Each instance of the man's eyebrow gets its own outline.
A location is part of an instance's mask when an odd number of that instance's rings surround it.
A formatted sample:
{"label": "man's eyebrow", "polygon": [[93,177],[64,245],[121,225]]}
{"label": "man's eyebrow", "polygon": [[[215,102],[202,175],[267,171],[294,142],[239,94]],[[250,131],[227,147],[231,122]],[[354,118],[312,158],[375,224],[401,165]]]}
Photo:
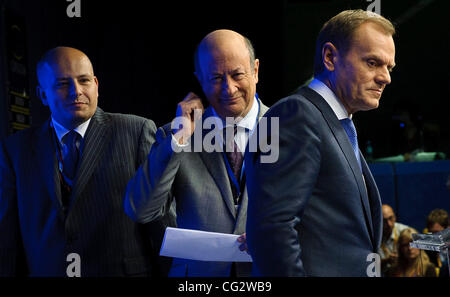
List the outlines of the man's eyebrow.
{"label": "man's eyebrow", "polygon": [[245,72],[245,68],[244,68],[240,66],[236,68],[231,71],[232,74],[238,73]]}
{"label": "man's eyebrow", "polygon": [[[91,78],[94,76],[90,74],[82,74],[76,77],[79,78],[84,78],[86,77]],[[57,77],[56,80],[58,81],[69,80],[72,78],[70,77]]]}
{"label": "man's eyebrow", "polygon": [[394,61],[393,64],[391,64],[382,58],[376,55],[369,55],[365,58],[368,59],[373,59],[375,60],[379,63],[384,64],[384,63],[388,65],[389,70],[392,70],[396,65],[396,64]]}
{"label": "man's eyebrow", "polygon": [[240,71],[245,70],[245,67],[241,66],[237,66],[236,68],[232,69],[232,72]]}
{"label": "man's eyebrow", "polygon": [[209,72],[209,75],[214,76],[218,75],[222,75],[223,74],[218,71],[214,70],[213,70]]}
{"label": "man's eyebrow", "polygon": [[366,59],[372,59],[377,61],[378,62],[384,63],[386,61],[384,60],[379,56],[374,54],[370,54],[366,56]]}

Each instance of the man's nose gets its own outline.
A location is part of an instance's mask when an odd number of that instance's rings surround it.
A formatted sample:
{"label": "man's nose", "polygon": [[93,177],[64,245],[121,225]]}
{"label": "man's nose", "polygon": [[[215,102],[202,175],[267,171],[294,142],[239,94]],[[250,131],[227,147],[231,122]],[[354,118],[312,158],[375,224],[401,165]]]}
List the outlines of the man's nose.
{"label": "man's nose", "polygon": [[76,98],[78,98],[81,94],[82,93],[81,91],[82,89],[80,85],[76,80],[72,80],[71,85],[70,92],[71,90],[71,95]]}
{"label": "man's nose", "polygon": [[223,81],[222,84],[222,92],[228,96],[232,96],[237,90],[237,88],[233,79],[232,78],[227,76]]}
{"label": "man's nose", "polygon": [[391,78],[389,70],[388,71],[387,67],[382,67],[384,68],[380,69],[375,78],[377,83],[381,85],[387,85],[391,83]]}

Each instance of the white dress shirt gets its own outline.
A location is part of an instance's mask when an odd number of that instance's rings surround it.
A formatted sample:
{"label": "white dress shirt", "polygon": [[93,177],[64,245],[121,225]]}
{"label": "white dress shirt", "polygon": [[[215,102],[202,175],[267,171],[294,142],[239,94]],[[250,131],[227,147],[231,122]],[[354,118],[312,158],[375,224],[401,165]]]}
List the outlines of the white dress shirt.
{"label": "white dress shirt", "polygon": [[[257,118],[259,110],[259,103],[258,99],[254,98],[252,105],[249,111],[239,122],[235,123],[238,128],[234,139],[237,145],[240,152],[244,154],[248,139],[251,135],[257,123]],[[231,124],[223,120],[217,115],[216,111],[212,108],[213,113],[217,122],[220,121],[216,127],[222,127],[224,128],[219,132],[223,133],[223,129],[226,129],[227,127],[231,127],[234,122],[232,120]],[[222,140],[220,137],[217,139]],[[221,142],[221,147],[223,144]]]}
{"label": "white dress shirt", "polygon": [[[56,133],[58,140],[62,147],[64,147],[64,144],[62,143],[62,139],[65,135],[71,131],[60,124],[52,117],[52,123]],[[83,139],[90,122],[91,118],[86,121],[78,126],[74,129],[81,137]]]}
{"label": "white dress shirt", "polygon": [[[237,145],[240,152],[244,154],[247,143],[249,138],[252,134],[255,128],[257,123],[257,119],[259,111],[259,101],[255,96],[253,101],[252,106],[249,111],[239,122],[235,123],[238,127],[237,132],[235,136],[235,141]],[[225,121],[220,118],[216,112],[213,107],[211,107],[215,123],[215,127],[221,127],[221,129],[217,129],[217,133],[223,133],[223,129],[231,126],[231,124],[227,124],[225,119]],[[172,133],[172,144],[178,147],[185,147],[189,145],[189,140],[183,144],[179,144],[176,139]],[[216,137],[215,139],[219,140],[221,148],[222,146],[223,148],[222,137]]]}
{"label": "white dress shirt", "polygon": [[[60,147],[60,154],[61,152],[63,159],[69,151],[69,149],[67,145],[62,142],[63,137],[68,133],[71,131],[60,124],[52,117],[52,124],[54,128]],[[81,137],[81,138],[76,144],[77,148],[80,149],[81,143],[84,138],[87,129],[89,125],[91,119],[88,119],[88,120],[78,126],[74,129]],[[63,166],[62,161],[59,157],[58,160],[58,166],[61,173],[63,172]],[[67,183],[71,186],[72,186],[73,181],[67,177],[65,176],[64,178]]]}
{"label": "white dress shirt", "polygon": [[339,120],[343,119],[348,118],[352,119],[352,114],[349,115],[345,107],[330,88],[324,83],[318,79],[314,78],[308,87],[312,89],[321,95],[329,105]]}
{"label": "white dress shirt", "polygon": [[[347,118],[352,119],[352,114],[348,114],[348,113],[343,104],[338,98],[332,90],[324,83],[318,79],[314,78],[308,87],[312,89],[322,96],[331,108],[339,120]],[[363,180],[366,186],[364,175],[363,176]]]}

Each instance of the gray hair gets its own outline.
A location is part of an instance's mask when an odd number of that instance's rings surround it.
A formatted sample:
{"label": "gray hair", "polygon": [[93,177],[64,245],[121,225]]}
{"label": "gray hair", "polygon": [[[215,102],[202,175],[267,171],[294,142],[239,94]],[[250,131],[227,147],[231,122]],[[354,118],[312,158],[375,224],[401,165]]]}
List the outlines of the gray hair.
{"label": "gray hair", "polygon": [[[252,43],[247,37],[243,36],[245,44],[249,54],[250,64],[252,68],[254,68],[255,62],[255,51]],[[201,41],[197,46],[195,51],[194,54],[194,60],[195,72],[199,74],[201,73],[200,60],[200,49]]]}

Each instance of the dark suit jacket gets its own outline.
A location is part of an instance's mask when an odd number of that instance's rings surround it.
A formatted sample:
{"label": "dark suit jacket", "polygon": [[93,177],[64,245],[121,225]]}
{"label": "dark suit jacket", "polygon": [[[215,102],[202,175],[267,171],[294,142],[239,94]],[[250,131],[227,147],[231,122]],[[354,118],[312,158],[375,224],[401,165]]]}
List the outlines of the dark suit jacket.
{"label": "dark suit jacket", "polygon": [[[174,153],[171,148],[172,135],[171,137],[170,124],[158,129],[156,136],[156,141],[147,159],[137,172],[135,177],[129,182],[125,202],[125,211],[133,220],[144,223],[159,219],[165,213],[168,202],[176,200],[177,225],[181,228],[191,229],[232,234],[241,234],[245,232],[247,204],[247,194],[245,190],[241,199],[240,208],[236,210],[233,199],[231,186],[222,152],[194,151],[195,143],[195,137],[191,138],[191,152]],[[174,258],[169,276],[184,276],[225,277],[230,276],[232,262],[218,262],[198,261]],[[247,263],[237,263],[237,276],[249,276],[251,268]],[[259,118],[269,109],[260,102]],[[213,115],[211,107],[205,110],[203,120]],[[206,128],[203,132],[203,138],[211,132]]]}
{"label": "dark suit jacket", "polygon": [[61,201],[61,191],[53,135],[49,127],[49,121],[39,128],[23,130],[0,142],[0,275],[12,276],[24,271],[31,276],[66,276],[67,254],[78,253],[81,259],[81,276],[109,276],[150,275],[152,266],[152,243],[146,227],[135,223],[123,213],[123,195],[128,181],[146,157],[154,140],[155,126],[152,121],[135,116],[105,113],[98,108],[90,123],[85,135],[83,152],[75,180],[69,207],[65,216]]}
{"label": "dark suit jacket", "polygon": [[[366,261],[369,253],[376,253],[381,241],[382,225],[381,202],[375,182],[362,155],[362,174],[358,165],[349,140],[345,131],[331,108],[321,96],[309,88],[302,88],[296,93],[278,102],[266,113],[265,118],[279,117],[279,160],[274,163],[260,163],[262,152],[246,153],[247,190],[249,195],[247,225],[247,238],[249,250],[253,258],[254,275],[267,276],[366,276],[366,269],[371,262]],[[276,140],[275,135],[270,135],[261,143],[267,143],[268,139]]]}

